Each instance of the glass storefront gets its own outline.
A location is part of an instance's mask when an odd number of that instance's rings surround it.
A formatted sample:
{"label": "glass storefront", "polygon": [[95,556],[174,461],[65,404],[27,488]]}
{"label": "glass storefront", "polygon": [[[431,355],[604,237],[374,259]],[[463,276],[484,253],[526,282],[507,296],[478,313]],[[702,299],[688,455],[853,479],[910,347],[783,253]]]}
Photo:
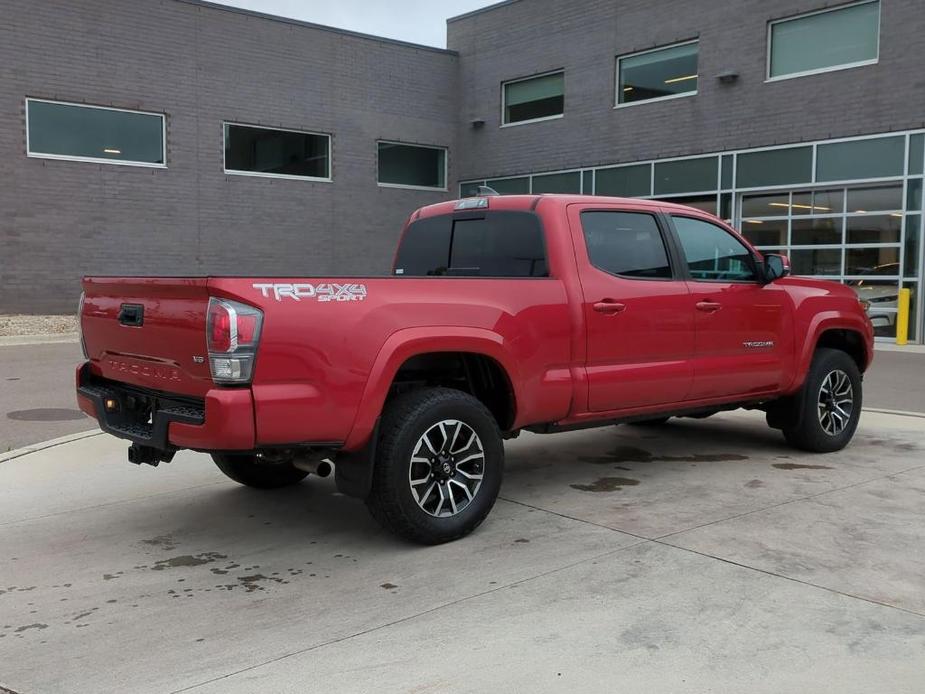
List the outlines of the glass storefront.
{"label": "glass storefront", "polygon": [[793,274],[835,280],[852,287],[870,306],[869,312],[878,338],[895,339],[899,288],[911,289],[910,341],[922,342],[923,307],[917,302],[923,277],[923,174],[925,170],[925,132],[916,131],[759,149],[592,168],[537,173],[460,183],[460,196],[474,195],[477,186],[486,184],[503,193],[561,192],[662,199],[698,208],[732,222],[760,250],[785,253],[791,258]]}
{"label": "glass storefront", "polygon": [[899,182],[886,185],[792,190],[769,195],[760,193],[742,194],[740,205],[740,227],[745,237],[760,250],[782,252],[790,256],[793,274],[838,280],[854,288],[860,298],[870,303],[870,314],[877,337],[895,337],[898,290],[902,279],[900,265],[903,248],[903,183]]}

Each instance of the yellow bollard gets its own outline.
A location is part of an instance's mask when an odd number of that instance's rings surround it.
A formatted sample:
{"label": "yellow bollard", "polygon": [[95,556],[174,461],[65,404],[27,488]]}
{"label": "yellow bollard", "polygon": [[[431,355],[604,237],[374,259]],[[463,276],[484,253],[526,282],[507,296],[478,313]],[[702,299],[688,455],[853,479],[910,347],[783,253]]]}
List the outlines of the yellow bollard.
{"label": "yellow bollard", "polygon": [[903,288],[899,290],[898,299],[898,308],[896,326],[896,345],[906,345],[908,340],[909,316],[911,296],[911,290],[908,288]]}

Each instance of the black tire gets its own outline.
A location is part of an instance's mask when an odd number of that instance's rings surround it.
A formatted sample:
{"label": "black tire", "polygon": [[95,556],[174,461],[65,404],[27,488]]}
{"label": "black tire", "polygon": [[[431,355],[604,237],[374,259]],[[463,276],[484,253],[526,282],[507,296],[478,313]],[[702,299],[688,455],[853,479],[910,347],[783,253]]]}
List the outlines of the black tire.
{"label": "black tire", "polygon": [[266,463],[258,462],[254,454],[213,454],[212,458],[218,468],[228,477],[236,482],[249,487],[261,489],[273,489],[297,484],[307,476],[308,472],[298,469],[287,463]]}
{"label": "black tire", "polygon": [[[386,529],[406,539],[423,544],[440,544],[464,537],[480,525],[492,508],[499,492],[503,475],[504,449],[498,425],[493,416],[479,400],[464,392],[445,388],[428,388],[409,392],[397,397],[386,406],[381,423],[371,490],[366,502],[372,516]],[[424,438],[448,420],[459,422],[477,435],[472,448],[458,449],[444,436],[444,449],[437,440],[438,454],[460,451],[458,455],[440,463],[419,462]],[[459,497],[462,483],[472,484],[458,471],[468,464],[476,465],[469,473],[481,474],[480,483],[471,494],[471,499],[453,500],[454,515],[437,517],[425,508],[437,473],[451,475],[436,489],[439,493],[438,515],[444,503],[444,492]],[[412,473],[429,478],[412,492]],[[467,463],[459,457],[472,458],[471,451],[475,451],[475,460]],[[443,466],[450,460],[454,461],[450,467]],[[417,462],[411,462],[417,453]]]}
{"label": "black tire", "polygon": [[[792,401],[798,413],[781,427],[788,444],[802,450],[823,453],[841,450],[850,442],[858,425],[862,404],[862,381],[857,365],[850,355],[840,350],[828,348],[819,348],[814,355],[806,381],[801,390]],[[846,410],[844,405],[833,413],[833,402],[847,402],[828,397],[822,390],[829,378],[839,379],[838,374],[844,374],[850,384],[850,411],[847,416],[843,414]]]}
{"label": "black tire", "polygon": [[659,417],[655,418],[630,422],[629,424],[636,426],[654,427],[661,426],[667,423],[672,417]]}

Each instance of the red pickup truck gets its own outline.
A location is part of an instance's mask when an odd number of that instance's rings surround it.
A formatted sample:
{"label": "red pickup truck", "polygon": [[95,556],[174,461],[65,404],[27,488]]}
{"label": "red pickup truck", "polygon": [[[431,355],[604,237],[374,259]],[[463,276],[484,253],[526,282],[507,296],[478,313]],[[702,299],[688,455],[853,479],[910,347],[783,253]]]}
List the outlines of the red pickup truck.
{"label": "red pickup truck", "polygon": [[111,434],[131,441],[129,460],[156,465],[182,448],[210,453],[220,470],[241,484],[265,489],[297,483],[310,473],[334,474],[341,492],[364,499],[376,520],[401,535],[423,543],[445,542],[468,534],[487,516],[499,491],[503,469],[503,440],[525,430],[544,433],[619,423],[657,424],[678,416],[700,417],[735,408],[760,409],[796,448],[822,452],[839,450],[851,440],[861,412],[861,377],[873,357],[873,329],[854,291],[837,283],[790,276],[785,256],[758,253],[728,225],[701,211],[664,202],[572,195],[478,196],[415,210],[403,230],[391,277],[345,278],[224,277],[193,278],[85,277],[80,313],[85,361],[77,370],[78,405]]}

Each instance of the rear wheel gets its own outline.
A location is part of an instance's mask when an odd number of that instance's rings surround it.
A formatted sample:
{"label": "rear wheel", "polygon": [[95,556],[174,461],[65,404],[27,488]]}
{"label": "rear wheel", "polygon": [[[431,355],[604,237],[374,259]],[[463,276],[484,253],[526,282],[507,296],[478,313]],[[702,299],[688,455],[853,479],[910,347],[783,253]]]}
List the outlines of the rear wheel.
{"label": "rear wheel", "polygon": [[309,473],[294,467],[289,462],[276,462],[272,463],[260,461],[255,454],[213,454],[212,458],[218,468],[231,479],[243,485],[255,488],[270,489],[293,485],[304,479]]}
{"label": "rear wheel", "polygon": [[424,544],[437,544],[461,538],[478,527],[491,510],[499,492],[503,470],[503,446],[496,420],[480,401],[464,392],[443,388],[428,388],[400,395],[387,406],[381,424],[371,491],[366,502],[373,517],[385,528],[407,539]]}
{"label": "rear wheel", "polygon": [[862,407],[862,386],[860,373],[856,363],[847,353],[835,349],[821,348],[816,351],[805,383],[794,403],[800,413],[782,427],[785,438],[793,447],[812,452],[830,452],[841,450],[849,443],[857,428]]}

